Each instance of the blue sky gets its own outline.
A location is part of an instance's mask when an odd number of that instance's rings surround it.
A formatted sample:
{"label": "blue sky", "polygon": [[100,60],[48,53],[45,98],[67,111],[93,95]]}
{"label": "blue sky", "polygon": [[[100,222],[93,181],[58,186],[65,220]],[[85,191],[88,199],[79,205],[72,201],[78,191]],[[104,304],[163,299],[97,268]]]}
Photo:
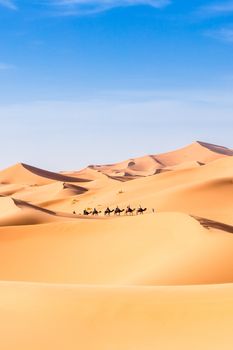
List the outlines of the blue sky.
{"label": "blue sky", "polygon": [[233,117],[233,1],[131,0],[0,0],[0,108],[1,136],[0,140],[1,154],[0,164],[2,168],[17,162],[24,162],[54,170],[75,169],[94,163],[108,163],[143,154],[161,152],[182,146],[197,139],[232,147]]}

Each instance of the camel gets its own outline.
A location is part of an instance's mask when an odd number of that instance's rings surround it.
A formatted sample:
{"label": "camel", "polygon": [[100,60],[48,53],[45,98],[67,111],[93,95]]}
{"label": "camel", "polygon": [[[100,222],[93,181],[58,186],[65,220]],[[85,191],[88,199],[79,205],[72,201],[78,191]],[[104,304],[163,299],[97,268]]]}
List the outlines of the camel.
{"label": "camel", "polygon": [[131,205],[127,206],[126,213],[126,215],[131,214],[129,215],[133,215],[133,212],[137,209],[135,208],[133,209],[129,206]]}
{"label": "camel", "polygon": [[97,211],[97,210],[95,207],[92,213],[93,216],[96,216],[94,215],[98,216],[101,212],[102,211]]}
{"label": "camel", "polygon": [[140,206],[137,210],[137,216],[138,214],[142,215],[147,209],[148,208],[143,208]]}
{"label": "camel", "polygon": [[87,216],[93,213],[91,212],[89,212],[85,209],[84,208],[83,215]]}
{"label": "camel", "polygon": [[110,216],[113,211],[114,213],[114,209],[112,210],[111,211],[109,207],[108,206],[104,213],[105,217],[106,215]]}
{"label": "camel", "polygon": [[119,215],[120,216],[122,212],[126,211],[124,210],[126,209],[122,209],[122,210],[117,206],[114,212],[115,215]]}

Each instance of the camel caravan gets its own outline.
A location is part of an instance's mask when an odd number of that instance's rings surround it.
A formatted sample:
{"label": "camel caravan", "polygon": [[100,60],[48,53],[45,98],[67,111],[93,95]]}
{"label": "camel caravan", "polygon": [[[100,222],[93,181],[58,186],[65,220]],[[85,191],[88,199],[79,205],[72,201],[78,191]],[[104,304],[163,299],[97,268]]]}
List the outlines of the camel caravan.
{"label": "camel caravan", "polygon": [[[137,216],[138,215],[143,215],[147,210],[147,208],[142,208],[140,205],[139,208],[133,208],[133,210],[129,204],[126,209],[120,209],[118,206],[114,209],[110,209],[108,206],[104,212],[104,215],[107,216],[111,216],[112,212],[115,216],[119,216],[123,213],[125,213],[125,215],[134,215],[135,212]],[[99,211],[95,208],[91,211],[86,210],[88,209],[84,209],[83,214],[85,216],[94,215],[92,216],[97,216],[103,212],[101,211]],[[75,210],[72,214],[76,214]]]}

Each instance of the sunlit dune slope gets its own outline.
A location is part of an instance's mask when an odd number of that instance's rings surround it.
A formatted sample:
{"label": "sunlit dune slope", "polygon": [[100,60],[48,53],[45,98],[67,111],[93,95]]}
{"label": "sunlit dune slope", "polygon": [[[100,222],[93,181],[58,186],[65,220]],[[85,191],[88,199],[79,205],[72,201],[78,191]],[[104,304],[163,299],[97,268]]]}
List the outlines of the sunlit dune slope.
{"label": "sunlit dune slope", "polygon": [[162,154],[158,156],[161,163],[165,164],[167,166],[171,166],[183,163],[189,161],[197,161],[205,164],[222,157],[229,156],[233,156],[233,151],[225,147],[211,144],[199,141],[192,144],[178,150]]}
{"label": "sunlit dune slope", "polygon": [[195,284],[208,283],[220,283],[233,282],[233,244],[232,235],[226,231],[204,229],[196,220],[184,214],[172,213],[160,213],[162,214],[133,217],[124,217],[116,219],[83,221],[79,219],[69,223],[55,223],[43,225],[15,227],[0,227],[0,280],[16,280],[61,283],[147,285]]}
{"label": "sunlit dune slope", "polygon": [[45,201],[50,200],[56,200],[70,198],[86,193],[89,190],[85,187],[81,186],[77,183],[73,184],[74,183],[64,183],[56,181],[46,185],[40,186],[27,187],[20,191],[13,193],[13,197],[22,200],[32,202],[36,204]]}
{"label": "sunlit dune slope", "polygon": [[0,303],[1,345],[2,349],[13,350],[17,349],[30,350],[49,350],[53,349],[62,350],[66,349],[73,350],[79,349],[88,350],[152,350],[156,349],[165,350],[171,349],[190,350],[204,349],[209,350],[231,350],[233,340],[232,325],[233,303],[233,285],[192,286],[184,287],[128,287],[87,287],[83,286],[47,285],[2,282],[0,286]]}
{"label": "sunlit dune slope", "polygon": [[213,220],[216,220],[233,225],[233,184],[233,178],[224,178],[205,182],[191,186],[185,186],[165,192],[160,196],[159,194],[154,202],[156,206],[160,211],[178,211],[206,217]]}
{"label": "sunlit dune slope", "polygon": [[28,185],[14,184],[1,184],[0,182],[0,196],[10,196],[18,192],[20,192],[29,187]]}

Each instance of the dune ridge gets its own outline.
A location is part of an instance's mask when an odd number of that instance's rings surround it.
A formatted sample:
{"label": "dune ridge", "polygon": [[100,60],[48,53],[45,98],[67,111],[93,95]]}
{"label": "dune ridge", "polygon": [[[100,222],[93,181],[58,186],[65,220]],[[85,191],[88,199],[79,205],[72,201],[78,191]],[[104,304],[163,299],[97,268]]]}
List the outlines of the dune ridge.
{"label": "dune ridge", "polygon": [[144,176],[153,175],[159,172],[170,171],[174,169],[172,168],[178,166],[189,167],[189,164],[193,162],[200,166],[225,156],[233,156],[233,151],[228,148],[203,142],[197,141],[192,144],[178,150],[166,153],[155,155],[150,155],[142,157],[129,159],[130,160],[119,163],[106,165],[91,165],[89,168],[96,170],[119,180],[122,178],[126,181],[138,176]]}

